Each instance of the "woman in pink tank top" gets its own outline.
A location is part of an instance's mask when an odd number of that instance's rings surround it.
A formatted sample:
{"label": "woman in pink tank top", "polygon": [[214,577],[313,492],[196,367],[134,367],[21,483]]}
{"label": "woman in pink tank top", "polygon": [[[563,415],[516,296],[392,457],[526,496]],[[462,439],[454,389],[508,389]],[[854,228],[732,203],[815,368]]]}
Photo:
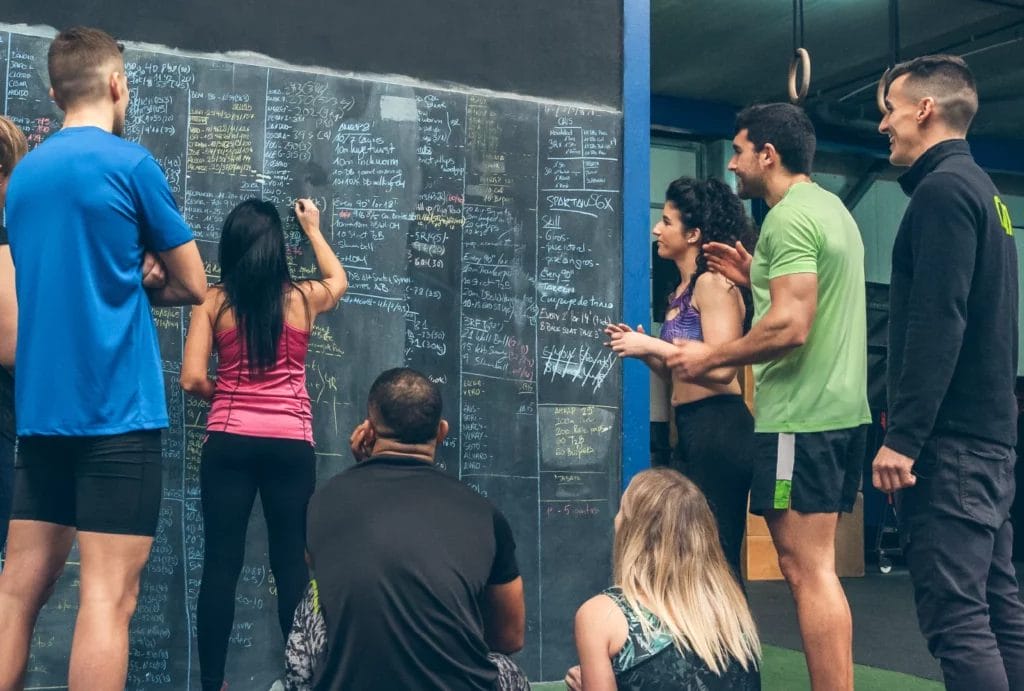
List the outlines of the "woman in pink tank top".
{"label": "woman in pink tank top", "polygon": [[[211,402],[201,462],[200,477],[205,541],[203,575],[197,605],[197,628],[202,690],[219,691],[223,688],[226,653],[234,615],[235,588],[243,563],[246,533],[255,496],[259,493],[267,526],[270,564],[277,586],[279,624],[285,637],[309,577],[304,559],[306,506],[316,484],[311,409],[305,381],[305,360],[312,324],[318,314],[334,308],[347,288],[346,272],[321,233],[317,206],[306,198],[295,203],[295,214],[311,245],[322,279],[294,282],[289,273],[281,219],[273,203],[250,198],[234,208],[224,222],[219,249],[220,281],[209,289],[205,302],[193,309],[181,369],[181,385],[188,393]],[[217,354],[217,377],[207,377],[210,353]]]}

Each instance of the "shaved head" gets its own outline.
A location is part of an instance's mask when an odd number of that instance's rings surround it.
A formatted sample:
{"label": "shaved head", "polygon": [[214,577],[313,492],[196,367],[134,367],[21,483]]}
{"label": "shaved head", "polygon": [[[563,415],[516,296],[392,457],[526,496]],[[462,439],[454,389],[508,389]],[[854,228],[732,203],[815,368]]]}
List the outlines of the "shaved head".
{"label": "shaved head", "polygon": [[953,55],[927,55],[897,64],[887,74],[885,88],[887,93],[893,82],[906,74],[902,90],[905,96],[916,101],[931,97],[935,104],[936,115],[950,128],[965,135],[978,109],[978,94],[973,76],[964,59]]}

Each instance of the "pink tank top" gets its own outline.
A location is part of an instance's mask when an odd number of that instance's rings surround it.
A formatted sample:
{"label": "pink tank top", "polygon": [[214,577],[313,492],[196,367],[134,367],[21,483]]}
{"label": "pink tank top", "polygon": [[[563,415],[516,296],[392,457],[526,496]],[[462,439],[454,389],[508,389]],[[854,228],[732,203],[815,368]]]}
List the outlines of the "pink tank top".
{"label": "pink tank top", "polygon": [[306,387],[305,360],[310,334],[285,323],[279,343],[277,361],[272,369],[251,376],[237,326],[220,332],[214,337],[218,357],[217,380],[211,407],[207,419],[207,431],[226,432],[240,435],[304,440],[313,444],[310,401]]}

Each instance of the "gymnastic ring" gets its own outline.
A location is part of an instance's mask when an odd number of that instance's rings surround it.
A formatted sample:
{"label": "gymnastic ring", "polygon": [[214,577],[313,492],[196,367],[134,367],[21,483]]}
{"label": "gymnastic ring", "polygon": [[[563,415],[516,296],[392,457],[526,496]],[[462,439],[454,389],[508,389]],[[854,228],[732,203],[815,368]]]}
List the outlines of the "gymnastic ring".
{"label": "gymnastic ring", "polygon": [[885,114],[887,110],[885,103],[886,97],[886,81],[891,68],[886,68],[879,81],[876,93],[876,99],[877,105],[881,113]]}
{"label": "gymnastic ring", "polygon": [[[807,50],[801,47],[796,50],[789,67],[788,80],[788,90],[790,102],[794,104],[799,104],[806,96],[809,90],[811,67],[809,54]],[[802,77],[799,90],[798,91],[796,81],[798,66],[802,68]]]}

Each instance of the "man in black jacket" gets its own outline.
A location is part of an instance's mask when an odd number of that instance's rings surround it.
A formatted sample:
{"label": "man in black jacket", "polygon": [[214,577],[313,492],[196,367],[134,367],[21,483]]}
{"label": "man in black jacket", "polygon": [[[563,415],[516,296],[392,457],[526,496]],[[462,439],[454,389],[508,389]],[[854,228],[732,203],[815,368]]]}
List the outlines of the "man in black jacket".
{"label": "man in black jacket", "polygon": [[1017,256],[1009,214],[989,176],[973,160],[965,136],[978,104],[974,80],[962,58],[938,55],[918,58],[895,66],[887,78],[886,109],[878,130],[889,137],[893,165],[910,166],[899,182],[911,199],[900,226],[893,248],[888,372],[889,424],[884,443],[873,463],[873,485],[885,492],[901,491],[898,502],[906,557],[914,585],[919,623],[933,655],[940,660],[947,689],[1024,690],[1024,611],[1011,558],[1013,538],[1008,513],[1013,500],[1016,432],[1014,386],[1017,369],[1018,311]]}

